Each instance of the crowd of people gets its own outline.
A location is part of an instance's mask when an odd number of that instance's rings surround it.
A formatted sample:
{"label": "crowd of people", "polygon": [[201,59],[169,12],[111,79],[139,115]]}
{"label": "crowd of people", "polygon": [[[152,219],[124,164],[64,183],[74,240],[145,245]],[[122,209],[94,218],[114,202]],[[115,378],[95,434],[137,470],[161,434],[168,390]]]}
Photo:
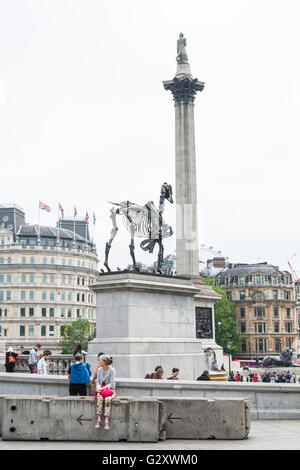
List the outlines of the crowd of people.
{"label": "crowd of people", "polygon": [[248,369],[246,375],[243,375],[239,372],[234,373],[232,370],[229,375],[229,381],[242,382],[251,382],[258,383],[256,382],[271,383],[297,383],[297,378],[295,373],[289,370],[285,371],[261,372],[260,374],[258,371],[248,372]]}

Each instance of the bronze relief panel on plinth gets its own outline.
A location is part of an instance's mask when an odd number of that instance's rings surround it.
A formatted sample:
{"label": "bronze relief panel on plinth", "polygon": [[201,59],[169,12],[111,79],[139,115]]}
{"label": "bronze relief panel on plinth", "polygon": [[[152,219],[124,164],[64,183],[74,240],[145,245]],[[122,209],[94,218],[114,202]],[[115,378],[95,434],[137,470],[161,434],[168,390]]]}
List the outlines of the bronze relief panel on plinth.
{"label": "bronze relief panel on plinth", "polygon": [[213,337],[212,313],[212,308],[206,307],[195,307],[195,314],[196,334],[196,338],[199,339],[212,339]]}

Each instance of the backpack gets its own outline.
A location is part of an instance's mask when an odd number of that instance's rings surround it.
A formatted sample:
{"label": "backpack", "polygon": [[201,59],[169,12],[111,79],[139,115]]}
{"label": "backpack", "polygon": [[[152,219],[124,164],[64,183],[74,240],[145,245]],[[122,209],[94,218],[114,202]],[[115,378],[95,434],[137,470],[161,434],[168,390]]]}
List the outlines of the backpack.
{"label": "backpack", "polygon": [[10,353],[8,360],[9,363],[11,364],[15,364],[16,362],[16,358],[12,355]]}

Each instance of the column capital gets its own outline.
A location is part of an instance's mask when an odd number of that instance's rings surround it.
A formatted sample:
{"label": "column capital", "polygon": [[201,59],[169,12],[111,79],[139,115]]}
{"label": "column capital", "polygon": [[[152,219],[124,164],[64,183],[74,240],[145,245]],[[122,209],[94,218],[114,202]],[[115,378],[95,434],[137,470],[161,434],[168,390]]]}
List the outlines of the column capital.
{"label": "column capital", "polygon": [[193,79],[187,74],[181,78],[174,77],[173,80],[165,81],[163,83],[165,89],[171,91],[174,99],[175,103],[183,102],[188,103],[193,103],[195,99],[196,93],[204,89],[204,82],[200,82],[197,78]]}

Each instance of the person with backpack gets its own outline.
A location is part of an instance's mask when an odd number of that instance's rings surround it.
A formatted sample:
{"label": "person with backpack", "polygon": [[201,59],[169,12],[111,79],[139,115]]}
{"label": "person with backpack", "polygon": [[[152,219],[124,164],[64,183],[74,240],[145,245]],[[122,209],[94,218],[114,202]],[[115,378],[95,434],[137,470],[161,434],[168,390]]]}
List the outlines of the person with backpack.
{"label": "person with backpack", "polygon": [[16,362],[17,362],[16,359],[18,355],[18,353],[13,352],[13,347],[9,347],[7,352],[6,353],[5,367],[7,373],[13,373],[15,368]]}
{"label": "person with backpack", "polygon": [[91,372],[87,367],[85,363],[83,363],[83,356],[80,354],[75,354],[75,362],[71,365],[69,373],[70,384],[69,387],[69,392],[71,396],[86,396],[87,394],[86,384],[90,383],[90,378]]}

